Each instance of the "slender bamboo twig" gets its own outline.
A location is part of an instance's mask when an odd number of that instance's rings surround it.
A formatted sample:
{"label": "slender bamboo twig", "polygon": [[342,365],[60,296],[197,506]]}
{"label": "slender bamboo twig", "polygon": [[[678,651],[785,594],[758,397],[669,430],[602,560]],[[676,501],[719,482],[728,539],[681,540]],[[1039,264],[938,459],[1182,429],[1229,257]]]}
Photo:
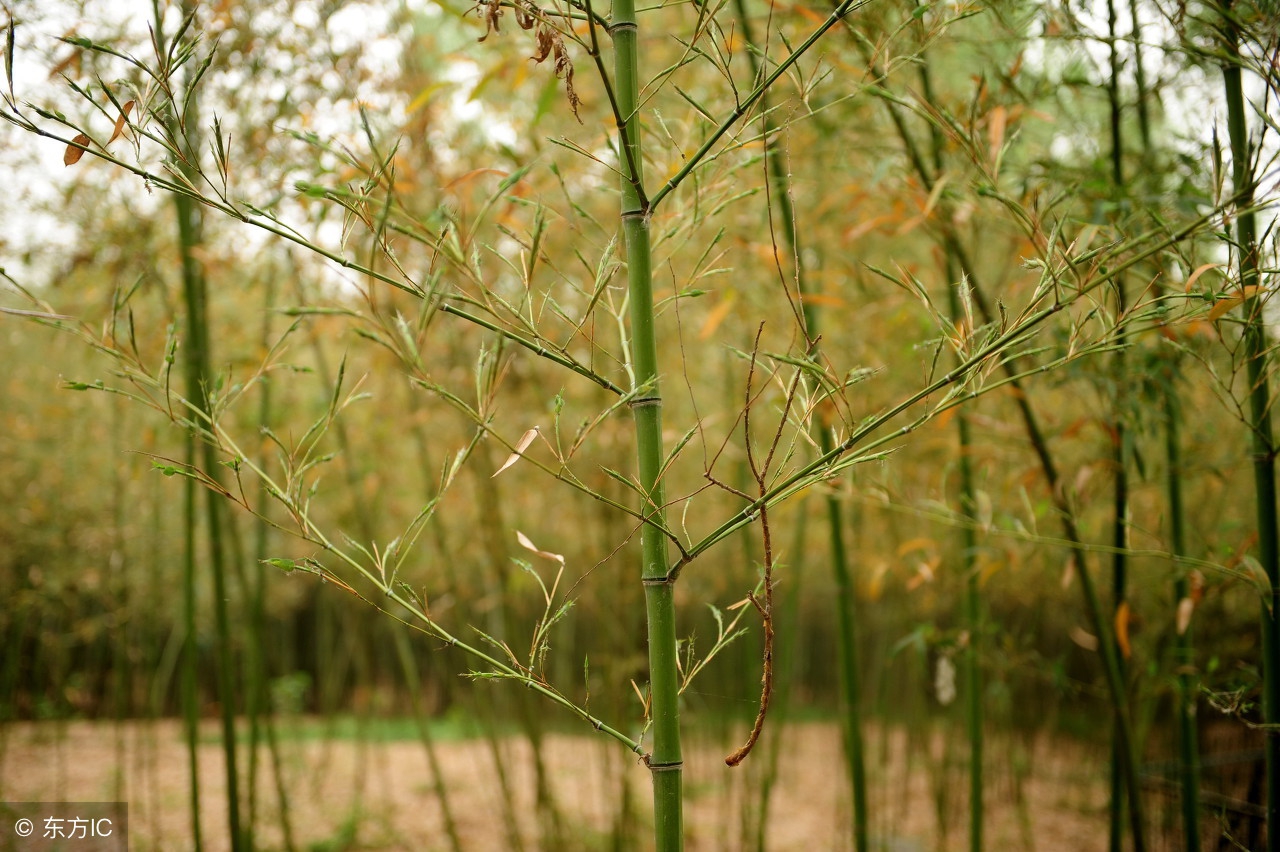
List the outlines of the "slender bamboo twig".
{"label": "slender bamboo twig", "polygon": [[[858,852],[869,850],[869,820],[861,703],[861,681],[857,655],[856,594],[844,539],[844,519],[839,499],[833,492],[824,497],[831,551],[832,569],[837,589],[835,604],[838,626],[837,661],[843,706],[842,731],[851,786],[854,848]],[[791,187],[781,155],[779,133],[772,118],[768,90],[760,94],[760,112],[765,144],[767,174],[773,203],[777,210],[785,245],[792,260],[796,286],[801,306],[800,319],[806,342],[806,357],[816,361],[820,358],[819,308],[816,300],[810,299],[810,285],[798,237],[797,217],[791,194]],[[762,47],[753,35],[744,0],[734,0],[737,17],[744,37],[754,85],[764,81],[764,72],[757,53]],[[832,425],[818,418],[814,425],[820,453],[829,453],[833,447]]]}

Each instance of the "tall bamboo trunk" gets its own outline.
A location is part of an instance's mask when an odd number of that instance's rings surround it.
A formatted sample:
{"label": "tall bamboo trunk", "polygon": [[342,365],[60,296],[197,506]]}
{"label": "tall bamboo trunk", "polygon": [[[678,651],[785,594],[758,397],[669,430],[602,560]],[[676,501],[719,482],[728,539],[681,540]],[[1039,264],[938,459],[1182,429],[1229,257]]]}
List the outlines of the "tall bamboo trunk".
{"label": "tall bamboo trunk", "polygon": [[1232,3],[1228,0],[1223,6],[1229,61],[1223,68],[1236,207],[1236,237],[1245,322],[1243,341],[1249,387],[1249,408],[1260,560],[1269,582],[1269,590],[1262,602],[1261,617],[1263,640],[1263,711],[1265,734],[1267,852],[1280,852],[1280,671],[1280,633],[1277,628],[1277,605],[1280,601],[1280,534],[1277,529],[1276,449],[1271,420],[1270,360],[1268,335],[1262,313],[1263,302],[1255,289],[1260,281],[1256,221],[1253,209],[1256,182],[1252,170],[1252,152],[1248,134],[1240,63],[1241,28],[1232,13]]}
{"label": "tall bamboo trunk", "polygon": [[616,0],[610,26],[614,46],[616,99],[621,120],[618,156],[623,174],[621,216],[627,266],[631,328],[631,361],[638,393],[631,404],[636,430],[638,473],[644,502],[642,512],[646,522],[641,529],[642,566],[641,577],[645,593],[650,673],[649,696],[654,745],[647,759],[653,782],[655,843],[658,852],[678,852],[683,846],[682,783],[683,770],[678,699],[677,640],[674,603],[674,576],[669,576],[665,526],[664,489],[659,479],[662,461],[662,410],[655,329],[649,208],[643,197],[641,126],[639,114],[639,81],[638,32],[634,0]]}

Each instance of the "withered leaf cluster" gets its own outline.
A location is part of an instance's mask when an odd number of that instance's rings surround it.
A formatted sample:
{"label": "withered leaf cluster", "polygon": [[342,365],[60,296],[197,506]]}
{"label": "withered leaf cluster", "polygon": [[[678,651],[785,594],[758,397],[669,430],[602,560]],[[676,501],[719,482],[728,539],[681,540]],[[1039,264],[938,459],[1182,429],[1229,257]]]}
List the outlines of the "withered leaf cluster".
{"label": "withered leaf cluster", "polygon": [[533,30],[537,50],[531,59],[540,64],[551,57],[555,76],[564,81],[567,99],[574,116],[581,122],[578,110],[581,102],[573,84],[574,69],[562,34],[548,23],[540,8],[529,0],[481,0],[476,8],[486,22],[486,34],[477,40],[483,43],[490,34],[500,32],[500,20],[506,5],[512,9],[517,23],[523,30]]}

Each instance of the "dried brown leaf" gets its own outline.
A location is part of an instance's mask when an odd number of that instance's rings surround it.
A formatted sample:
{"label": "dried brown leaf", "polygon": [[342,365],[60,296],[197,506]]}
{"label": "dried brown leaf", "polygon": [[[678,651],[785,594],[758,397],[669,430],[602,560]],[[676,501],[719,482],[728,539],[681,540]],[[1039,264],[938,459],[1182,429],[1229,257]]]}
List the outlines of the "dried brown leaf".
{"label": "dried brown leaf", "polygon": [[565,558],[563,555],[539,549],[523,532],[517,530],[516,535],[518,543],[526,549],[542,557],[559,562],[563,567],[565,564]]}
{"label": "dried brown leaf", "polygon": [[128,100],[122,107],[121,115],[117,119],[112,134],[107,143],[109,145],[122,134],[123,130],[127,123],[128,117],[135,105],[135,100]]}
{"label": "dried brown leaf", "polygon": [[1073,625],[1069,631],[1069,636],[1074,643],[1088,651],[1095,651],[1099,648],[1098,638],[1077,625]]}
{"label": "dried brown leaf", "polygon": [[1115,628],[1117,644],[1124,659],[1129,660],[1132,654],[1129,632],[1131,621],[1131,612],[1128,601],[1122,601],[1116,609],[1115,616]]}
{"label": "dried brown leaf", "polygon": [[1004,106],[995,106],[989,115],[988,135],[989,147],[989,157],[992,162],[997,161],[1004,142],[1007,124],[1007,112]]}
{"label": "dried brown leaf", "polygon": [[538,435],[538,427],[534,427],[526,432],[516,445],[514,450],[507,458],[499,469],[492,474],[491,478],[495,477],[509,468],[517,462],[523,453]]}
{"label": "dried brown leaf", "polygon": [[1191,597],[1184,597],[1178,602],[1176,614],[1176,630],[1178,635],[1185,635],[1190,626],[1191,620],[1195,607],[1195,603]]}
{"label": "dried brown leaf", "polygon": [[500,32],[500,28],[499,24],[502,13],[502,8],[500,0],[491,0],[491,2],[481,2],[478,7],[486,23],[486,33],[477,40],[483,43],[491,33]]}
{"label": "dried brown leaf", "polygon": [[84,148],[78,146],[88,146],[91,142],[91,138],[84,134],[78,134],[68,146],[64,154],[64,166],[70,166],[78,163],[83,156],[85,152]]}

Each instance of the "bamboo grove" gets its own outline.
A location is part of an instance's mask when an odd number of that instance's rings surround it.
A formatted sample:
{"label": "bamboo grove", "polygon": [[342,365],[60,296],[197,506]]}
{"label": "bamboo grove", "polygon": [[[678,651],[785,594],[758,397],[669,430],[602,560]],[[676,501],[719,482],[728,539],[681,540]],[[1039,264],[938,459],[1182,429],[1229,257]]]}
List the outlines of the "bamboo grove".
{"label": "bamboo grove", "polygon": [[[1079,848],[1206,848],[1227,837],[1243,848],[1280,849],[1280,634],[1275,623],[1280,575],[1272,408],[1276,27],[1266,4],[845,1],[822,4],[495,0],[461,4],[154,3],[113,19],[95,4],[7,5],[4,109],[13,187],[0,235],[13,400],[5,462],[22,519],[0,527],[9,549],[1,721],[74,714],[67,677],[106,677],[83,691],[82,714],[183,718],[191,848],[296,848],[280,715],[293,671],[316,679],[308,710],[331,719],[370,683],[386,683],[427,756],[446,849],[466,849],[464,817],[442,767],[435,716],[455,705],[484,725],[502,795],[507,847],[578,848],[547,748],[562,731],[607,743],[621,758],[612,848],[708,848],[689,773],[746,789],[740,848],[769,848],[770,805],[795,718],[815,710],[839,722],[843,840],[859,852],[884,846],[884,731],[899,719],[932,755],[931,720],[946,719],[935,801],[941,826],[953,795],[963,801],[963,849],[1001,846],[988,820],[1007,734],[1062,715],[1105,720],[1107,831]],[[1249,821],[1230,823],[1227,793],[1206,790],[1211,724],[1260,747],[1263,781],[1238,795]],[[224,803],[217,825],[202,817],[200,720],[216,704]],[[508,773],[502,726],[514,726],[532,751],[535,839],[520,829],[521,782]],[[60,650],[59,619],[81,605],[113,612],[74,653]],[[726,719],[714,761],[699,745],[706,719]],[[652,806],[629,801],[634,775],[647,774]],[[268,800],[279,815],[279,843],[262,840]],[[94,551],[114,554],[107,581],[90,568]],[[32,407],[56,408],[53,425],[34,427]],[[37,476],[21,466],[47,442]]]}

